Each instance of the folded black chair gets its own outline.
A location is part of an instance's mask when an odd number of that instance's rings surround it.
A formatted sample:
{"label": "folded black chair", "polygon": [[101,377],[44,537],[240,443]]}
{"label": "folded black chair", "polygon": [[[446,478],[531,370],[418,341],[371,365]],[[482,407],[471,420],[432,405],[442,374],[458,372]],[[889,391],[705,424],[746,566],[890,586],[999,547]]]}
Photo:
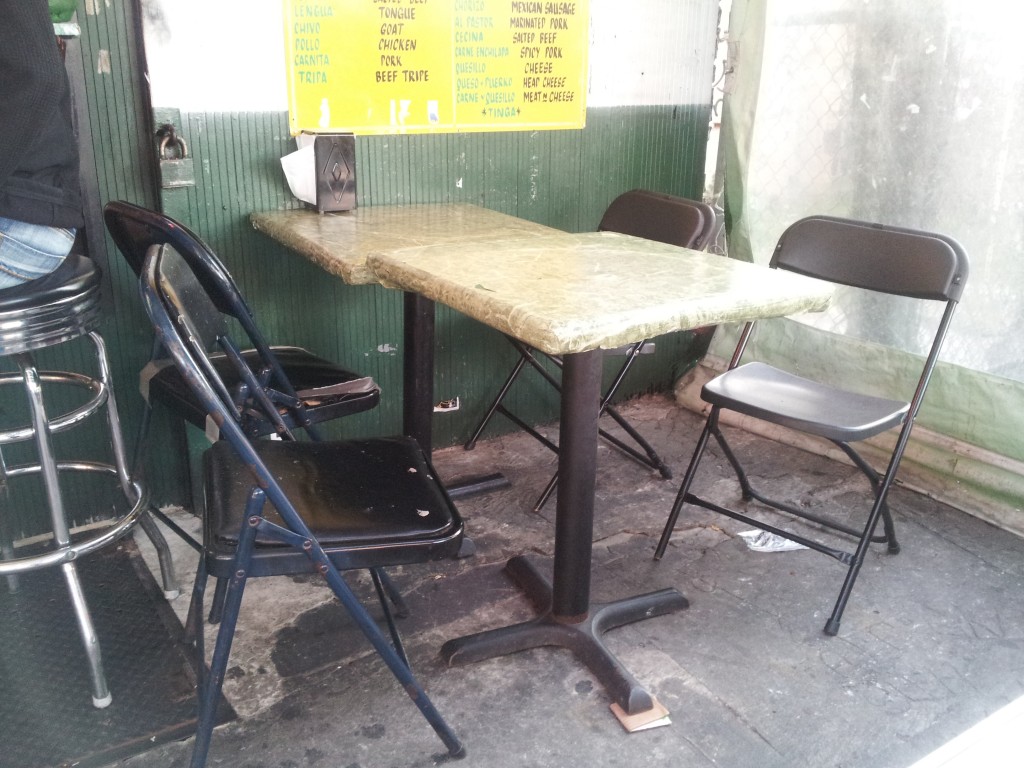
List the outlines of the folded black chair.
{"label": "folded black chair", "polygon": [[[817,215],[794,223],[784,232],[775,249],[770,266],[849,286],[946,305],[910,401],[899,401],[846,390],[810,380],[760,362],[739,364],[754,324],[746,324],[727,371],[703,386],[702,397],[712,407],[654,555],[657,560],[663,556],[683,504],[690,503],[728,516],[831,556],[847,566],[847,575],[824,632],[836,635],[844,611],[870,543],[886,543],[891,554],[899,552],[887,499],[950,322],[968,276],[968,259],[958,242],[942,235]],[[861,530],[766,497],[754,489],[719,427],[720,412],[724,409],[766,421],[831,441],[866,475],[874,491],[873,505]],[[696,496],[689,490],[710,437],[714,436],[738,476],[744,501],[756,500],[783,513],[856,539],[854,551],[841,550],[806,533],[783,529]],[[900,431],[884,472],[879,473],[850,445],[898,427]],[[884,534],[874,535],[880,518]]]}
{"label": "folded black chair", "polygon": [[[111,201],[104,207],[104,219],[111,237],[135,273],[140,276],[147,251],[153,245],[170,244],[185,259],[221,314],[237,322],[247,337],[247,348],[241,355],[258,375],[255,382],[241,381],[230,360],[222,351],[211,354],[211,362],[239,407],[259,397],[272,402],[279,418],[270,419],[262,408],[242,407],[238,413],[245,433],[254,436],[276,433],[287,438],[292,430],[301,429],[317,440],[317,424],[372,409],[379,403],[380,390],[372,378],[361,375],[295,346],[270,346],[258,326],[253,313],[224,264],[200,238],[178,222],[161,214],[124,201]],[[205,408],[155,340],[150,360],[140,373],[140,386],[145,402],[133,464],[137,472],[148,437],[153,404],[158,402],[184,421],[205,430],[215,440],[217,425],[208,422]],[[155,507],[149,510],[197,550],[199,544]],[[159,547],[166,591],[171,592],[167,585],[174,582],[173,568],[165,547]],[[152,523],[143,526],[154,537]]]}
{"label": "folded black chair", "polygon": [[[210,574],[229,584],[209,672],[200,674],[198,726],[191,766],[204,766],[245,583],[249,577],[319,572],[429,722],[454,757],[464,749],[411,672],[377,575],[383,566],[413,564],[456,555],[464,532],[461,519],[415,439],[403,437],[342,441],[252,440],[239,425],[241,415],[234,396],[207,355],[207,344],[215,339],[241,379],[258,392],[257,375],[222,329],[221,316],[183,258],[169,245],[152,246],[145,262],[141,286],[143,301],[160,341],[206,414],[220,426],[220,439],[204,455],[204,517],[202,551],[186,628],[196,647],[202,670],[204,657],[201,626],[205,585]],[[340,575],[340,570],[370,568],[393,640],[389,642]],[[281,428],[283,424],[275,404],[262,398],[246,407],[266,409],[263,416]]]}
{"label": "folded black chair", "polygon": [[[720,223],[714,209],[705,203],[636,188],[619,196],[607,208],[597,230],[621,233],[702,251],[713,242],[720,228]],[[651,350],[653,343],[648,339],[606,353],[623,355],[625,359],[602,396],[600,413],[613,419],[632,440],[632,445],[601,428],[600,433],[603,438],[624,453],[640,463],[659,471],[664,478],[671,478],[671,471],[641,434],[621,415],[611,402],[638,355]],[[553,387],[560,392],[560,380],[543,364],[542,357],[560,369],[562,362],[559,356],[547,355],[511,337],[506,337],[519,353],[519,359],[464,447],[467,451],[472,449],[495,413],[500,413],[557,454],[557,446],[502,403],[527,364]],[[558,477],[556,472],[535,504],[535,511],[541,509],[557,486]]]}

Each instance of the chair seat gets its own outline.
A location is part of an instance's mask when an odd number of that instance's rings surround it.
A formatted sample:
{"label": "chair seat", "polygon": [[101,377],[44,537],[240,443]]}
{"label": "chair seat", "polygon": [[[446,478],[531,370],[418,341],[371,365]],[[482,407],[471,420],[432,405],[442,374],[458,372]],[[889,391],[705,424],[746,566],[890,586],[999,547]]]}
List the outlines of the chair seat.
{"label": "chair seat", "polygon": [[711,404],[838,442],[853,442],[881,433],[902,423],[909,409],[910,403],[853,393],[806,379],[759,362],[752,362],[728,371],[707,383],[702,390],[702,399]]}
{"label": "chair seat", "polygon": [[[298,347],[271,347],[287,377],[303,400],[307,416],[312,423],[320,423],[374,408],[379,403],[380,391],[373,379],[353,372]],[[144,395],[149,402],[159,401],[188,422],[201,428],[206,427],[206,411],[196,398],[178,370],[169,359],[158,363],[143,374]],[[233,391],[239,382],[238,370],[224,354],[214,354],[209,357],[228,389]],[[246,362],[255,367],[260,363],[258,355],[254,350],[241,353]],[[266,428],[255,429],[255,434],[268,434],[275,430],[269,421],[262,419],[255,423]],[[282,408],[281,413],[288,427],[296,426],[289,410]],[[251,427],[254,422],[250,418],[246,427]]]}
{"label": "chair seat", "polygon": [[[462,523],[417,443],[409,437],[330,442],[256,441],[255,449],[312,532],[339,567],[347,568],[405,564],[456,555],[460,544]],[[214,444],[206,453],[205,468],[207,514],[206,549],[229,568],[253,481],[228,441]],[[265,550],[276,550],[281,558],[306,559],[304,554],[259,534],[254,565],[269,554]],[[266,519],[280,525],[281,519],[268,503]]]}

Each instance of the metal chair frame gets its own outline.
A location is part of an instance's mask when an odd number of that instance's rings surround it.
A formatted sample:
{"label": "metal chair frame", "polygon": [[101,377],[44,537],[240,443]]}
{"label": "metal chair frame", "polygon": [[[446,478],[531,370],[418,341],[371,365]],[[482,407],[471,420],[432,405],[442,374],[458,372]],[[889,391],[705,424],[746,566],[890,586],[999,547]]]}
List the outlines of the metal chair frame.
{"label": "metal chair frame", "polygon": [[[125,201],[111,201],[104,207],[104,218],[108,231],[133,271],[141,277],[145,255],[151,245],[170,244],[189,264],[219,312],[237,322],[248,339],[249,348],[239,352],[257,372],[254,380],[245,382],[230,379],[228,386],[238,404],[257,398],[272,402],[281,418],[269,419],[262,408],[241,409],[240,418],[244,430],[252,436],[275,433],[290,439],[292,430],[301,429],[316,440],[320,437],[316,424],[372,409],[379,403],[380,390],[371,379],[341,368],[299,347],[271,346],[256,323],[255,315],[220,258],[194,233],[172,218]],[[153,403],[157,399],[186,422],[209,431],[204,412],[179,376],[158,339],[154,339],[150,360],[139,375],[145,406],[139,428],[132,465],[135,473],[140,471],[147,451]],[[143,515],[139,523],[157,548],[166,595],[170,600],[177,595],[177,582],[169,549],[161,534],[148,515]],[[147,510],[198,552],[202,549],[198,541],[153,505]],[[236,367],[220,352],[211,353],[221,376],[231,377]],[[324,395],[325,390],[351,388],[355,391]]]}
{"label": "metal chair frame", "polygon": [[[837,635],[843,613],[871,543],[885,543],[891,555],[901,551],[887,500],[956,306],[962,295],[969,268],[966,254],[956,241],[943,235],[826,216],[812,216],[793,223],[783,234],[776,247],[770,266],[870,291],[946,304],[910,401],[876,397],[815,382],[759,362],[740,364],[755,324],[746,323],[726,372],[704,385],[701,397],[712,406],[655,552],[655,559],[662,559],[684,503],[689,503],[730,517],[826,554],[847,566],[846,578],[823,632]],[[768,497],[756,490],[720,428],[721,410],[733,411],[825,439],[840,448],[867,478],[873,490],[873,503],[863,528],[858,529]],[[756,501],[798,520],[856,539],[856,547],[850,552],[806,533],[786,529],[704,499],[690,490],[710,437],[717,441],[740,482],[743,501]],[[898,427],[900,431],[884,472],[879,472],[850,445]],[[875,535],[879,519],[883,524],[883,534]]]}
{"label": "metal chair frame", "polygon": [[[170,245],[152,246],[146,259],[141,285],[142,299],[160,341],[212,419],[219,423],[221,438],[205,455],[205,504],[203,552],[197,572],[186,630],[202,663],[205,656],[200,626],[207,576],[214,575],[227,584],[223,610],[209,672],[202,671],[198,682],[199,716],[191,767],[200,768],[205,764],[245,584],[249,577],[318,571],[454,757],[465,750],[412,673],[385,597],[378,570],[383,566],[420,562],[456,555],[463,535],[462,523],[421,449],[411,438],[335,442],[250,440],[239,423],[238,407],[207,356],[204,336],[211,331],[209,298],[192,278],[187,265]],[[422,507],[406,508],[403,514],[414,521],[402,535],[380,530],[376,538],[335,536],[322,542],[301,511],[315,502],[303,492],[298,498],[284,491],[289,465],[312,466],[318,476],[347,477],[345,458],[362,455],[417,457],[418,472],[403,463],[399,472],[425,500]],[[341,570],[369,567],[391,634],[390,644],[340,574]],[[246,380],[254,375],[226,336],[217,340]],[[268,419],[275,420],[276,408],[263,401],[251,407],[266,407]],[[361,505],[357,513],[361,522],[377,518]],[[343,482],[366,483],[368,471]],[[236,523],[233,533],[225,534],[218,525]],[[267,502],[271,503],[275,517],[269,520]],[[416,527],[416,515],[422,516],[422,531]],[[286,457],[274,465],[275,455]],[[390,485],[379,493],[392,493]]]}

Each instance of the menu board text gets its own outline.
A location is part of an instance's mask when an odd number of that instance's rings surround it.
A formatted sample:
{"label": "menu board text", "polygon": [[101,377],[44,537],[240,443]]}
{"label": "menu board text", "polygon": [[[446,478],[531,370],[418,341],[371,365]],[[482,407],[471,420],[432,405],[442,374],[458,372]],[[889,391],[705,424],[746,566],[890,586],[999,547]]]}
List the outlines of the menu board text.
{"label": "menu board text", "polygon": [[317,2],[284,0],[291,133],[306,131],[372,133],[482,131],[575,128],[584,126],[587,76],[588,0],[557,2],[550,0],[321,0]]}

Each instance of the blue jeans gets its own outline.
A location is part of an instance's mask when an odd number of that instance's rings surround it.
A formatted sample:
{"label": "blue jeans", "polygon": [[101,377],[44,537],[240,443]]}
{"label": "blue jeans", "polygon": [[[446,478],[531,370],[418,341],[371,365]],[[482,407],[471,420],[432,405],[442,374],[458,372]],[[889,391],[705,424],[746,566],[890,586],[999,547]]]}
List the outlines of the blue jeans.
{"label": "blue jeans", "polygon": [[0,289],[17,285],[50,273],[61,264],[73,245],[76,230],[36,225],[0,217]]}

